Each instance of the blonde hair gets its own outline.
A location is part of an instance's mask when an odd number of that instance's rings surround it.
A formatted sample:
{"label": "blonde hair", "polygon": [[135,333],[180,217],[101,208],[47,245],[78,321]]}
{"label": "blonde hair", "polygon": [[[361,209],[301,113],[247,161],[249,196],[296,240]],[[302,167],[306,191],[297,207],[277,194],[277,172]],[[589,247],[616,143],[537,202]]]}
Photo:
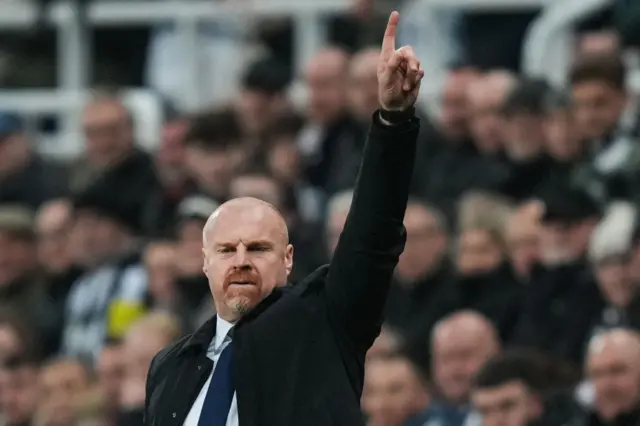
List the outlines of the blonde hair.
{"label": "blonde hair", "polygon": [[470,230],[481,229],[502,234],[506,223],[508,219],[515,210],[512,204],[506,199],[497,195],[486,192],[469,192],[462,197],[458,205],[458,228],[461,232]]}

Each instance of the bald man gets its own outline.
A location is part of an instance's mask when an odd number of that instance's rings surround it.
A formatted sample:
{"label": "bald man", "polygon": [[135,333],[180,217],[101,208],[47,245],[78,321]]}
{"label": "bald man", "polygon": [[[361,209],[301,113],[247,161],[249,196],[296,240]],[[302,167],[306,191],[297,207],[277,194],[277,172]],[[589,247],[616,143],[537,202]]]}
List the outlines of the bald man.
{"label": "bald man", "polygon": [[447,404],[454,406],[467,404],[473,379],[484,363],[499,352],[500,344],[496,329],[486,317],[472,311],[462,311],[453,314],[440,321],[433,329],[431,345],[432,353],[432,372],[436,386]]}
{"label": "bald man", "polygon": [[309,62],[305,69],[304,76],[308,91],[308,107],[307,114],[309,119],[313,124],[323,126],[330,125],[342,115],[346,106],[346,77],[349,60],[348,54],[342,49],[335,47],[331,47],[319,51]]}
{"label": "bald man", "polygon": [[640,337],[636,332],[620,329],[615,329],[599,335],[593,338],[588,348],[586,367],[587,375],[593,385],[595,397],[593,419],[587,424],[640,424],[640,365],[638,361],[640,357]]}
{"label": "bald man", "polygon": [[503,126],[500,110],[508,94],[517,82],[516,76],[507,71],[497,71],[487,72],[468,86],[468,97],[470,117],[470,129],[475,145],[482,153],[491,154],[498,152],[502,147],[504,141]]}
{"label": "bald man", "polygon": [[379,333],[385,299],[392,274],[404,245],[405,235],[402,223],[407,201],[419,124],[414,115],[414,106],[424,72],[410,47],[395,49],[395,37],[399,16],[395,11],[390,17],[377,67],[380,109],[374,116],[350,213],[331,264],[318,270],[294,287],[285,285],[293,264],[293,248],[289,242],[286,223],[273,206],[252,198],[234,199],[222,205],[209,219],[203,231],[204,271],[208,278],[217,314],[197,331],[159,353],[151,364],[147,382],[146,419],[147,425],[228,426],[290,426],[363,425],[359,404],[363,385],[363,369],[366,353]]}
{"label": "bald man", "polygon": [[349,109],[352,115],[362,122],[368,122],[373,112],[378,108],[377,77],[377,68],[379,53],[378,49],[372,48],[367,48],[356,53],[351,59],[349,67],[349,85],[347,89],[349,106]]}

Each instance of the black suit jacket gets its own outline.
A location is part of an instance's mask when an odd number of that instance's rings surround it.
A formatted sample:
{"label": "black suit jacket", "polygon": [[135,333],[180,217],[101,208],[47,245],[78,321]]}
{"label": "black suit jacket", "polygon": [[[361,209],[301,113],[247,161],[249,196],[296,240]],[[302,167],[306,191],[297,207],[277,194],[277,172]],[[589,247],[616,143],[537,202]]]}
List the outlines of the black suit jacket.
{"label": "black suit jacket", "polygon": [[[380,331],[384,306],[392,274],[405,243],[403,219],[408,197],[419,124],[418,118],[397,127],[383,127],[375,114],[368,140],[350,213],[331,264],[319,269],[295,286],[278,288],[234,326],[234,369],[240,426],[325,426],[334,425],[355,426],[363,424],[360,409],[360,398],[363,386],[365,354]],[[148,376],[145,409],[146,424],[150,426],[182,425],[192,405],[213,367],[206,355],[207,348],[215,332],[215,316],[199,330],[159,353],[152,363]]]}

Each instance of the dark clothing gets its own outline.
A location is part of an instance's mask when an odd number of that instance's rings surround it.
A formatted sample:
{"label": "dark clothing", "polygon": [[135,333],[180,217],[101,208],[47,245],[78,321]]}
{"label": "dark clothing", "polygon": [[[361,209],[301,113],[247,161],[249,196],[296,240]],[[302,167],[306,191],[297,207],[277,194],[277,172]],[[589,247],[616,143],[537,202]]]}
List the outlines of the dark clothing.
{"label": "dark clothing", "polygon": [[452,306],[453,299],[450,264],[443,262],[441,266],[427,276],[412,283],[401,283],[400,278],[395,278],[390,289],[385,310],[385,321],[392,327],[404,333],[409,333],[420,325],[427,323],[432,324],[442,316],[447,314]]}
{"label": "dark clothing", "polygon": [[534,196],[550,177],[550,175],[554,167],[554,162],[548,157],[542,156],[534,159],[518,163],[506,161],[506,167],[509,171],[509,176],[501,190],[503,194],[516,201],[522,201]]}
{"label": "dark clothing", "polygon": [[506,167],[495,159],[482,156],[470,141],[450,141],[431,125],[421,136],[412,187],[412,193],[417,196],[426,200],[442,211],[451,226],[455,223],[458,199],[466,192],[470,190],[499,190],[509,175]]}
{"label": "dark clothing", "polygon": [[53,343],[59,341],[59,322],[57,322],[59,312],[47,296],[43,280],[36,274],[31,274],[7,284],[0,288],[0,310],[13,312],[22,318],[34,330],[38,345],[37,351],[46,351],[38,355],[46,355]]}
{"label": "dark clothing", "polygon": [[362,141],[366,133],[354,119],[346,116],[322,130],[317,141],[317,147],[310,152],[305,154],[306,160],[305,180],[314,187],[324,189],[330,195],[343,190],[352,188],[358,172],[359,162],[362,152]]}
{"label": "dark clothing", "polygon": [[151,157],[145,152],[135,149],[118,163],[107,168],[94,179],[74,196],[74,204],[76,208],[93,210],[116,221],[127,228],[134,234],[141,234],[143,229],[142,222],[146,198],[156,185],[156,181]]}
{"label": "dark clothing", "polygon": [[[331,264],[319,269],[297,285],[277,288],[255,308],[235,324],[233,332],[235,384],[240,426],[364,425],[359,404],[363,385],[365,355],[380,331],[384,306],[391,278],[406,238],[403,222],[414,159],[419,120],[415,119],[394,128],[384,128],[376,114],[365,150],[351,210]],[[216,330],[216,317],[212,317],[202,328],[161,352],[153,360],[148,376],[146,396],[146,425],[182,425],[194,401],[214,366],[205,354]]]}
{"label": "dark clothing", "polygon": [[602,310],[603,303],[596,285],[585,263],[580,260],[574,263],[552,267],[536,267],[533,272],[531,282],[527,287],[527,294],[524,307],[516,330],[514,343],[546,351],[555,356],[580,364],[593,322]]}
{"label": "dark clothing", "polygon": [[143,235],[154,238],[168,238],[172,237],[179,220],[178,215],[178,207],[180,203],[184,198],[197,192],[195,184],[186,181],[182,186],[170,189],[162,186],[160,180],[156,177],[150,185],[149,191],[144,198],[143,204],[141,208],[141,222]]}
{"label": "dark clothing", "polygon": [[510,266],[505,263],[496,269],[471,276],[462,276],[458,277],[455,288],[456,294],[456,310],[473,310],[482,314],[492,321],[499,333],[502,340],[507,341],[511,338],[520,314],[524,300],[525,287],[518,282]]}
{"label": "dark clothing", "polygon": [[600,418],[597,414],[593,413],[588,416],[584,423],[575,423],[584,426],[637,426],[640,422],[640,411],[634,411],[630,413],[621,414],[614,419],[610,421],[606,421]]}
{"label": "dark clothing", "polygon": [[55,198],[67,195],[66,178],[63,168],[47,162],[36,156],[32,156],[25,168],[16,173],[5,178],[0,179],[0,204],[10,203],[23,205],[35,210],[39,208],[41,204]]}
{"label": "dark clothing", "polygon": [[62,330],[64,325],[65,309],[67,297],[73,284],[83,273],[82,269],[78,267],[72,267],[62,272],[54,274],[50,274],[45,277],[46,285],[45,292],[49,302],[52,307],[52,316],[49,320],[53,331],[43,342],[43,347],[44,355],[47,357],[58,353],[60,347],[62,336]]}

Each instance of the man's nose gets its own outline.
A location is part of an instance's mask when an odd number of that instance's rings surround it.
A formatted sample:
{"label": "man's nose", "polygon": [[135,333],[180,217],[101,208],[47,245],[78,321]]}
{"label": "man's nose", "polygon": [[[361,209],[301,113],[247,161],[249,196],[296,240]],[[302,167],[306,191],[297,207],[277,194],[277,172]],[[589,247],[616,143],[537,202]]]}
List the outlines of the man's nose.
{"label": "man's nose", "polygon": [[236,253],[234,259],[235,267],[239,269],[245,269],[250,268],[250,267],[247,250],[245,246],[241,246],[237,248]]}

